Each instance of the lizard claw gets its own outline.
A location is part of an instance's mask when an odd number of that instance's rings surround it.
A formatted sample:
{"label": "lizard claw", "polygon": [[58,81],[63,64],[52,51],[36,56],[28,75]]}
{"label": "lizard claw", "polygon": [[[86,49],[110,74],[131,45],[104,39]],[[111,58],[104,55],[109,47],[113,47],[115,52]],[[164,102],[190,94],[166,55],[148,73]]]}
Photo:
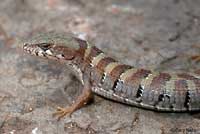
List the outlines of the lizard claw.
{"label": "lizard claw", "polygon": [[92,95],[91,88],[87,88],[90,86],[86,84],[84,87],[82,94],[76,99],[75,103],[68,107],[67,108],[57,107],[57,111],[53,114],[53,116],[57,116],[58,117],[58,121],[65,116],[69,115],[70,116],[73,112],[82,107],[92,98]]}
{"label": "lizard claw", "polygon": [[72,106],[67,108],[57,107],[57,110],[54,114],[53,112],[53,117],[58,116],[58,121],[65,116],[68,116],[66,115],[70,116],[75,110]]}

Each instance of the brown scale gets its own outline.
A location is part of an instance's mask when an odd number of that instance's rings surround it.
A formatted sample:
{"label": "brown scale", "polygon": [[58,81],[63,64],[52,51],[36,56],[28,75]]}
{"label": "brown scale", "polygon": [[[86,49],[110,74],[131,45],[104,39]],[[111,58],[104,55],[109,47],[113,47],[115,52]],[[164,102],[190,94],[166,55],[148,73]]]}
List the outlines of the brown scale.
{"label": "brown scale", "polygon": [[176,109],[183,110],[183,109],[187,110],[189,107],[190,103],[188,102],[190,102],[189,98],[190,100],[190,95],[188,91],[188,84],[185,78],[181,78],[183,79],[179,79],[173,84],[175,84],[175,88],[173,94],[174,92],[174,98],[175,96],[174,101],[175,99],[173,106],[174,104],[174,108]]}
{"label": "brown scale", "polygon": [[86,60],[86,62],[90,64],[92,62],[93,58],[97,56],[101,53],[102,53],[102,51],[96,47],[94,46],[92,46],[91,51]]}
{"label": "brown scale", "polygon": [[[126,84],[132,87],[132,91],[133,90],[131,94],[134,96],[130,97],[134,100],[136,99],[137,102],[141,102],[142,100],[143,94],[143,90],[145,90],[141,87],[141,83],[142,79],[146,78],[150,73],[151,75],[151,71],[149,70],[141,69],[138,69],[135,74],[134,72],[129,78],[126,78],[124,84]],[[146,95],[145,93],[144,95]]]}
{"label": "brown scale", "polygon": [[125,71],[126,71],[126,70],[131,68],[131,66],[127,65],[119,65],[117,66],[113,69],[109,75],[114,82],[118,79],[119,79],[120,75]]}
{"label": "brown scale", "polygon": [[196,90],[196,92],[192,92],[192,95],[190,95],[191,97],[191,101],[190,99],[191,104],[191,108],[192,107],[199,109],[200,105],[200,98],[199,100],[200,96],[200,90]]}
{"label": "brown scale", "polygon": [[[116,93],[114,94],[119,94],[120,93],[121,95],[121,92],[118,91],[118,86],[124,86],[122,84],[124,83],[119,82],[119,78],[122,73],[126,71],[126,70],[131,68],[131,66],[127,65],[119,65],[113,69],[110,74],[110,77],[113,82],[114,82],[112,88],[111,89]],[[126,96],[127,96],[127,95],[125,92]],[[123,91],[126,92],[128,91]]]}
{"label": "brown scale", "polygon": [[78,39],[80,38],[74,38],[79,44],[80,48],[82,48],[86,49],[88,45],[86,41],[84,40]]}
{"label": "brown scale", "polygon": [[[143,98],[143,102],[151,105],[158,105],[160,102],[161,101],[165,99],[165,97],[163,93],[164,91],[163,87],[165,86],[166,82],[170,80],[171,76],[170,74],[166,73],[159,73],[158,75],[154,77],[149,87],[145,87],[144,92],[144,94],[148,94],[147,95],[146,99],[144,96]],[[159,92],[154,92],[157,90]],[[167,103],[166,101],[165,103]],[[168,99],[169,101],[169,98]]]}
{"label": "brown scale", "polygon": [[171,77],[171,75],[167,73],[160,73],[158,76],[154,77],[150,85],[149,91],[150,90],[159,90],[163,88],[161,87],[164,87],[167,81],[169,81]]}
{"label": "brown scale", "polygon": [[79,49],[76,53],[76,56],[80,58],[81,58],[81,59],[83,63],[84,57],[84,55],[88,45],[86,41],[76,38],[75,39],[79,44],[80,48]]}
{"label": "brown scale", "polygon": [[182,91],[183,90],[187,91],[188,89],[187,83],[186,80],[178,80],[176,81],[175,82],[175,90],[179,91],[180,89]]}
{"label": "brown scale", "polygon": [[188,80],[192,80],[194,83],[196,87],[196,90],[200,90],[200,79],[194,77],[194,76],[184,73],[180,73],[182,74],[178,74],[177,73],[178,77]]}
{"label": "brown scale", "polygon": [[124,83],[129,84],[133,86],[134,86],[137,90],[140,84],[142,79],[146,78],[151,72],[150,70],[140,69],[138,69],[136,73],[132,74],[128,79],[127,77]]}
{"label": "brown scale", "polygon": [[105,67],[109,64],[113,62],[117,62],[113,59],[114,58],[108,57],[101,59],[97,65],[96,67],[98,72],[99,70],[101,74],[102,73],[103,75]]}
{"label": "brown scale", "polygon": [[113,62],[115,62],[115,60],[109,57],[108,57],[101,59],[97,65],[98,66],[95,66],[93,71],[93,75],[92,79],[94,80],[94,84],[95,82],[98,86],[98,84],[102,84],[105,77],[104,70],[105,67],[109,64]]}
{"label": "brown scale", "polygon": [[115,67],[110,73],[111,74],[106,74],[105,81],[103,83],[102,87],[107,90],[115,90],[116,87],[118,83],[118,80],[121,74],[128,69],[132,68],[130,67],[132,66],[124,65],[119,65]]}
{"label": "brown scale", "polygon": [[177,91],[181,91],[177,93],[179,93],[179,96],[176,97],[177,100],[178,98],[180,103],[179,104],[180,107],[182,104],[182,108],[185,100],[185,98],[188,88],[186,80],[177,80],[175,83],[175,90]]}

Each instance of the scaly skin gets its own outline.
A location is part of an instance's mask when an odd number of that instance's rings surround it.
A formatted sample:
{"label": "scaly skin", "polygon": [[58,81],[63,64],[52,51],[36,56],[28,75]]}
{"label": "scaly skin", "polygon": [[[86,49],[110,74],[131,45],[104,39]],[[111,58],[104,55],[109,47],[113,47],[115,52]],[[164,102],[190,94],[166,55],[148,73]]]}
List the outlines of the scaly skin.
{"label": "scaly skin", "polygon": [[59,119],[66,115],[71,113],[81,107],[89,101],[93,93],[103,96],[109,99],[131,105],[156,111],[177,112],[185,112],[200,111],[200,76],[196,74],[188,73],[173,73],[155,72],[151,70],[136,68],[120,63],[106,55],[99,49],[94,46],[90,45],[88,42],[75,37],[69,34],[62,34],[48,33],[38,35],[28,40],[23,43],[23,50],[29,54],[50,59],[61,61],[68,65],[72,66],[79,74],[81,80],[84,86],[82,93],[78,98],[74,104],[67,108],[59,108],[55,114]]}

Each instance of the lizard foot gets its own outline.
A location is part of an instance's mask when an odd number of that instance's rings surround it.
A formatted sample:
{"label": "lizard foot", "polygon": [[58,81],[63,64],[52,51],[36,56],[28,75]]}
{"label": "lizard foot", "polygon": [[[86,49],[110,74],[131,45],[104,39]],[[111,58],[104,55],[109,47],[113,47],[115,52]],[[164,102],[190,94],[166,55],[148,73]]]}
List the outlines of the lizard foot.
{"label": "lizard foot", "polygon": [[56,112],[52,115],[54,116],[58,116],[58,121],[62,118],[67,115],[71,115],[73,112],[87,104],[93,97],[93,96],[90,83],[89,81],[85,81],[85,84],[83,88],[82,92],[75,101],[70,107],[64,108],[58,107]]}
{"label": "lizard foot", "polygon": [[87,104],[92,98],[92,93],[90,88],[84,88],[81,95],[79,96],[78,97],[75,102],[75,103],[70,106],[66,108],[58,107],[57,110],[53,115],[53,116],[57,116],[58,117],[58,121],[65,116],[68,115],[70,116],[73,112]]}
{"label": "lizard foot", "polygon": [[72,106],[67,108],[57,107],[57,111],[54,113],[53,114],[54,118],[56,115],[58,117],[58,121],[65,116],[70,116],[76,109]]}

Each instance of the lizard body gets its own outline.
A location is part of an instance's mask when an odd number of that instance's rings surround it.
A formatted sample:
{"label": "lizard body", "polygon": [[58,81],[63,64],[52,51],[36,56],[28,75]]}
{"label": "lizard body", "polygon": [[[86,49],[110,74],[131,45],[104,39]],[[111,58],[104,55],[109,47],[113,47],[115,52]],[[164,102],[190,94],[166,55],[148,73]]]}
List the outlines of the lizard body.
{"label": "lizard body", "polygon": [[90,99],[93,93],[93,92],[106,98],[127,104],[152,110],[156,111],[177,112],[185,112],[200,111],[200,76],[196,74],[188,73],[172,73],[156,72],[151,70],[139,68],[135,68],[131,66],[123,64],[108,56],[101,50],[85,41],[75,37],[69,34],[64,34],[48,33],[38,35],[24,42],[23,46],[23,50],[28,53],[34,55],[64,62],[64,63],[73,67],[77,71],[84,86],[82,93],[77,99],[74,104],[67,108],[59,108],[55,114],[59,116],[59,118],[71,113],[86,104]]}

